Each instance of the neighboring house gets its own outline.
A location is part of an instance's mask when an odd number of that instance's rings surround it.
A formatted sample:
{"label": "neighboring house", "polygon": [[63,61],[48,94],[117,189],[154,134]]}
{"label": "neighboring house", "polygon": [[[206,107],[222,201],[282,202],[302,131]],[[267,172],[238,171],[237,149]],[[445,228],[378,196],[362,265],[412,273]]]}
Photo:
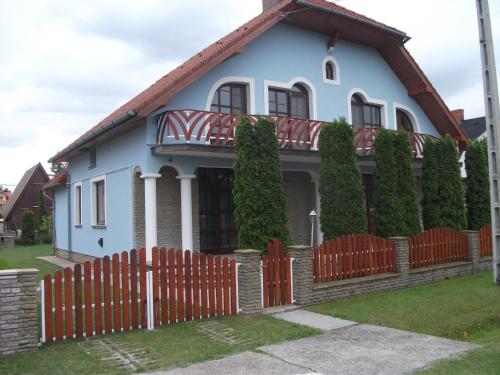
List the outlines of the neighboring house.
{"label": "neighboring house", "polygon": [[[49,181],[49,177],[41,164],[38,163],[26,171],[14,190],[5,208],[4,225],[6,230],[17,231],[21,229],[22,214],[25,210],[30,209],[34,211],[36,215],[38,211],[39,192],[42,187]],[[50,209],[50,205],[49,198],[45,200],[47,211]]]}
{"label": "neighboring house", "polygon": [[7,204],[7,202],[10,198],[12,193],[11,192],[11,191],[6,188],[3,188],[3,186],[0,186],[0,218],[3,218],[4,216],[5,207]]}
{"label": "neighboring house", "polygon": [[[452,113],[463,129],[471,140],[481,140],[486,138],[486,119],[484,116],[470,119],[464,119],[464,110],[462,109],[452,110]],[[465,168],[465,152],[463,152],[460,157],[461,169],[461,174],[464,179],[467,176]]]}
{"label": "neighboring house", "polygon": [[374,163],[372,146],[379,128],[408,130],[414,153],[414,171],[416,176],[421,175],[421,152],[425,134],[436,137],[449,133],[463,150],[468,138],[432,85],[404,46],[409,37],[405,33],[324,0],[263,1],[265,10],[258,16],[194,56],[108,116],[82,136],[51,158],[49,162],[69,162],[68,168],[47,186],[55,190],[55,226],[59,255],[71,252],[99,257],[121,250],[154,245],[215,253],[231,252],[237,243],[232,194],[234,150],[233,135],[241,115],[247,115],[254,122],[257,114],[267,116],[277,123],[285,185],[288,197],[288,221],[294,243],[309,244],[311,230],[308,214],[313,208],[319,213],[318,178],[320,160],[317,149],[318,133],[323,123],[344,115],[355,129],[356,146],[367,198],[367,213],[372,202]]}

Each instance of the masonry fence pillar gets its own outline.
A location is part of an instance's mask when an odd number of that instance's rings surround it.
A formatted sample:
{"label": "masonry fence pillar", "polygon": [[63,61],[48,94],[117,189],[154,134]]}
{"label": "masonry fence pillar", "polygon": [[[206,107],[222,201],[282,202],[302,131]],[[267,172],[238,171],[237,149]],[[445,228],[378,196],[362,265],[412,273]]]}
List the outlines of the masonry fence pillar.
{"label": "masonry fence pillar", "polygon": [[479,231],[470,230],[466,230],[462,232],[467,238],[467,242],[469,259],[473,264],[473,268],[479,265],[480,255],[480,248],[479,250],[480,242]]}
{"label": "masonry fence pillar", "polygon": [[238,275],[239,306],[242,314],[255,314],[262,311],[261,282],[261,251],[249,249],[245,250],[235,250],[236,262],[240,263]]}
{"label": "masonry fence pillar", "polygon": [[23,269],[19,270],[0,270],[0,358],[7,355],[38,349],[37,293],[36,291],[37,285],[36,281],[38,273],[38,269]]}
{"label": "masonry fence pillar", "polygon": [[313,273],[312,269],[313,263],[313,256],[312,248],[308,246],[297,245],[295,246],[290,246],[288,249],[290,255],[294,260],[292,265],[293,269],[293,283],[294,297],[298,305],[305,305],[311,303],[313,300]]}
{"label": "masonry fence pillar", "polygon": [[410,267],[409,262],[409,252],[408,237],[392,237],[388,238],[396,243],[396,268],[397,272],[403,276],[408,276]]}

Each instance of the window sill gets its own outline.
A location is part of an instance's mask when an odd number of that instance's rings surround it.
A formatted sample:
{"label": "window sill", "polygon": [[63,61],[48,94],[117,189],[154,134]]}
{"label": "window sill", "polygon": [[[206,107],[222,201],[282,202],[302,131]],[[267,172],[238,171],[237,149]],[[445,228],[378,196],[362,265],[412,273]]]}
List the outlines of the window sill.
{"label": "window sill", "polygon": [[74,225],[75,228],[82,228],[82,227],[81,223],[80,225]]}
{"label": "window sill", "polygon": [[92,228],[95,229],[105,229],[108,227],[105,225],[92,225]]}

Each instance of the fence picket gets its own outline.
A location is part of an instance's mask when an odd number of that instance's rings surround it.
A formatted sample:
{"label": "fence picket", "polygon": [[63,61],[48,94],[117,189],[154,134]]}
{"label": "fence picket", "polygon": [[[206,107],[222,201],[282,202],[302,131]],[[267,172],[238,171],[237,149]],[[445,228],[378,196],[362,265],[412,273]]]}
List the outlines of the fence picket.
{"label": "fence picket", "polygon": [[75,319],[76,333],[76,337],[83,337],[83,324],[82,301],[82,296],[81,265],[77,263],[74,268],[74,285],[75,307]]}
{"label": "fence picket", "polygon": [[157,247],[152,247],[152,263],[151,268],[152,272],[153,304],[153,308],[154,326],[156,327],[160,325],[160,312],[159,291],[160,293],[159,286],[159,251]]}
{"label": "fence picket", "polygon": [[216,309],[215,300],[215,291],[214,268],[214,258],[212,254],[208,255],[208,278],[209,286],[208,284],[209,298],[209,316],[214,318]]}
{"label": "fence picket", "polygon": [[138,329],[139,325],[139,311],[138,300],[139,296],[138,291],[137,265],[138,260],[137,257],[137,252],[134,248],[130,253],[130,293],[131,299],[132,329]]}
{"label": "fence picket", "polygon": [[192,262],[193,272],[193,305],[194,309],[193,318],[197,321],[200,317],[200,302],[199,270],[199,252],[193,252]]}
{"label": "fence picket", "polygon": [[202,318],[207,318],[208,316],[209,308],[208,310],[207,279],[207,258],[205,254],[200,255],[200,266],[201,288],[201,296],[202,314]]}
{"label": "fence picket", "polygon": [[92,289],[92,268],[91,263],[88,261],[84,263],[84,289],[85,311],[85,336],[89,337],[93,336],[93,320],[92,297],[93,292]]}
{"label": "fence picket", "polygon": [[44,278],[44,296],[45,302],[44,300],[45,323],[45,334],[46,342],[51,343],[53,340],[53,325],[52,302],[52,279],[51,275],[46,275]]}
{"label": "fence picket", "polygon": [[192,299],[191,276],[191,254],[190,250],[187,250],[184,255],[185,257],[185,261],[184,266],[185,264],[185,295],[186,303],[185,301],[186,315],[186,321],[191,321],[193,316],[192,311]]}
{"label": "fence picket", "polygon": [[162,324],[168,323],[168,290],[167,267],[167,251],[164,246],[160,251],[160,287],[161,293],[160,291],[161,307],[161,320]]}
{"label": "fence picket", "polygon": [[122,308],[123,330],[128,332],[131,328],[130,320],[129,283],[129,265],[128,252],[125,251],[121,253],[121,275],[122,295],[123,301]]}
{"label": "fence picket", "polygon": [[176,261],[177,283],[177,313],[178,321],[181,322],[185,321],[184,308],[184,279],[183,254],[183,250],[177,250],[176,255]]}
{"label": "fence picket", "polygon": [[225,259],[224,257],[222,267],[223,265],[223,286],[224,308],[224,315],[226,316],[230,314],[230,303],[229,305],[230,297],[229,282],[230,278],[229,271],[229,261],[226,257]]}
{"label": "fence picket", "polygon": [[94,308],[95,330],[95,335],[102,335],[102,298],[101,267],[101,263],[100,259],[94,259],[93,265],[94,273],[94,280],[93,287],[95,310]]}
{"label": "fence picket", "polygon": [[223,305],[222,294],[221,273],[221,259],[218,255],[216,258],[215,256],[215,265],[216,295],[216,306],[217,306],[216,310],[217,316],[222,316],[223,308],[222,303]]}
{"label": "fence picket", "polygon": [[269,263],[268,256],[262,256],[262,269],[263,297],[263,307],[265,308],[269,307],[269,303],[270,285],[268,274]]}
{"label": "fence picket", "polygon": [[103,275],[104,297],[104,321],[105,333],[112,333],[112,324],[111,301],[111,280],[110,263],[110,259],[108,255],[103,258]]}
{"label": "fence picket", "polygon": [[139,252],[139,259],[140,295],[140,308],[141,320],[140,318],[142,328],[147,328],[147,283],[146,276],[147,278],[146,255],[146,249],[141,248]]}
{"label": "fence picket", "polygon": [[73,338],[73,312],[72,305],[73,307],[72,292],[72,281],[73,273],[71,268],[67,267],[64,271],[64,277],[65,299],[65,331],[66,339]]}
{"label": "fence picket", "polygon": [[56,271],[54,275],[54,291],[55,313],[55,329],[56,333],[55,336],[57,341],[63,340],[63,319],[64,321],[63,312],[63,305],[62,301],[63,297],[62,284],[62,271]]}

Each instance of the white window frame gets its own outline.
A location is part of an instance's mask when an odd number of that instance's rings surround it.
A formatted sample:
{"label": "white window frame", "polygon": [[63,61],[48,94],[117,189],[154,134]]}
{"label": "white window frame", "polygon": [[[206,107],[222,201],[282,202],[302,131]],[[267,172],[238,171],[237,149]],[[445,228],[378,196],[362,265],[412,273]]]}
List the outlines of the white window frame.
{"label": "white window frame", "polygon": [[421,133],[420,123],[419,122],[418,118],[413,110],[407,106],[404,105],[400,103],[394,102],[393,101],[393,106],[394,126],[394,130],[397,130],[397,110],[400,110],[406,113],[412,122],[412,124],[414,128],[414,133]]}
{"label": "white window frame", "polygon": [[356,94],[360,95],[364,99],[367,104],[372,104],[377,105],[381,107],[381,122],[382,120],[381,128],[389,129],[388,114],[388,101],[371,97],[366,93],[366,91],[360,88],[353,88],[349,93],[347,97],[348,111],[348,122],[352,127],[352,113],[351,102],[352,96]]}
{"label": "white window frame", "polygon": [[[323,59],[322,66],[323,82],[329,84],[336,85],[340,85],[340,70],[339,65],[336,59],[335,59],[331,56],[327,56]],[[328,79],[326,76],[326,64],[329,63],[329,62],[333,64],[334,70],[334,79]]]}
{"label": "white window frame", "polygon": [[[79,182],[74,184],[73,193],[74,191],[73,198],[74,226],[77,227],[81,227],[83,223],[82,224],[82,220],[83,214],[82,216],[83,204],[83,195],[82,184],[83,183]],[[76,198],[78,198],[77,193],[79,190],[79,200]]]}
{"label": "white window frame", "polygon": [[[91,185],[90,194],[91,216],[91,225],[94,227],[106,227],[108,222],[107,207],[107,188],[106,177],[107,176],[104,175],[95,177],[90,180]],[[96,183],[101,181],[105,182],[104,183],[104,224],[97,224],[97,210],[96,203],[97,203],[95,198],[96,194]]]}
{"label": "white window frame", "polygon": [[296,84],[301,84],[308,91],[309,103],[309,114],[310,120],[317,120],[317,114],[316,89],[314,85],[310,81],[303,77],[295,77],[287,83],[269,80],[264,80],[264,115],[269,115],[269,88],[275,88],[279,89],[290,90]]}

